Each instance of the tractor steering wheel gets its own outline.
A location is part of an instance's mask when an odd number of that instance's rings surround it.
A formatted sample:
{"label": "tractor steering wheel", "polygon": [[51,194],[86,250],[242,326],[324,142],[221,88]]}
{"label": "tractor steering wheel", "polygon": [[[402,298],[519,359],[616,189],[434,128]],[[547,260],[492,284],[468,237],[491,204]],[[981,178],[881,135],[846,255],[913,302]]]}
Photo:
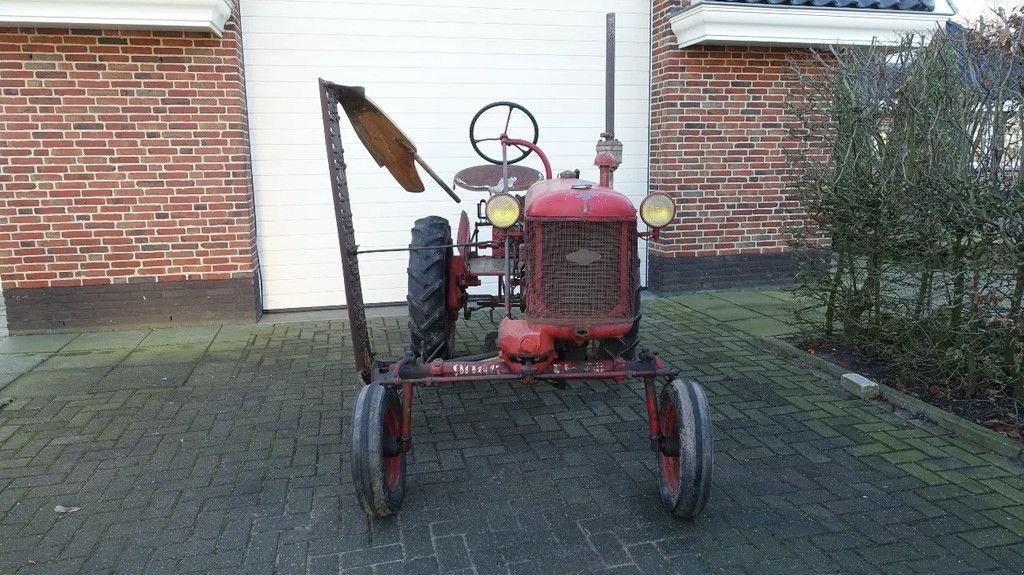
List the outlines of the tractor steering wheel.
{"label": "tractor steering wheel", "polygon": [[[503,146],[507,145],[515,147],[520,152],[520,156],[507,159],[507,164],[515,164],[527,158],[534,150],[515,144],[506,144],[503,139],[508,139],[508,130],[514,112],[518,110],[526,116],[532,125],[533,131],[532,139],[528,139],[535,145],[539,138],[539,130],[537,122],[533,115],[522,105],[508,101],[498,101],[487,105],[478,111],[474,116],[470,125],[470,142],[475,152],[483,159],[493,164],[502,164],[503,160],[490,157],[481,150],[478,144],[491,141],[501,142]],[[483,114],[494,108],[508,108],[508,113],[505,119],[504,129],[500,136],[487,138],[476,138],[476,124]]]}

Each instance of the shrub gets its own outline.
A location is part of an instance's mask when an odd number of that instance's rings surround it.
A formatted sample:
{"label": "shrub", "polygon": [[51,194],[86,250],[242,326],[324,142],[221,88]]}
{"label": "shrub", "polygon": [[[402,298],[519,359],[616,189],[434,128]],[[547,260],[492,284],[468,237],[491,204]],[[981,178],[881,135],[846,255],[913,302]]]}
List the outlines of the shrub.
{"label": "shrub", "polygon": [[794,245],[802,256],[796,291],[821,307],[824,316],[811,318],[813,329],[829,338],[887,360],[902,374],[949,382],[970,397],[981,387],[1011,389],[1017,399],[1024,399],[1024,190],[1021,127],[1024,123],[1024,44],[1022,40],[1022,8],[994,23],[983,23],[977,30],[941,29],[928,40],[908,36],[899,46],[834,49],[817,52],[819,71],[811,75],[794,66],[803,90],[791,105],[798,124],[794,135],[801,144],[791,161],[805,217],[793,229]]}

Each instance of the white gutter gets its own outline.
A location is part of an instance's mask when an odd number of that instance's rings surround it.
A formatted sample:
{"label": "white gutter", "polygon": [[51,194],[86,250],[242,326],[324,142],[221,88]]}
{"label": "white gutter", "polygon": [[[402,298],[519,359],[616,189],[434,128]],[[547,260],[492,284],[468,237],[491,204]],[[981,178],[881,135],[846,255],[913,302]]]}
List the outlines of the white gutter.
{"label": "white gutter", "polygon": [[222,35],[225,25],[231,14],[234,0],[0,0],[0,27],[13,26],[91,28],[117,28],[198,31]]}
{"label": "white gutter", "polygon": [[955,9],[940,0],[936,3],[947,9],[933,12],[884,9],[849,9],[778,5],[745,4],[695,0],[692,5],[670,17],[670,25],[677,38],[679,47],[683,48],[699,44],[725,45],[763,45],[786,46],[813,45],[896,45],[907,34],[929,35],[942,26],[955,14]]}

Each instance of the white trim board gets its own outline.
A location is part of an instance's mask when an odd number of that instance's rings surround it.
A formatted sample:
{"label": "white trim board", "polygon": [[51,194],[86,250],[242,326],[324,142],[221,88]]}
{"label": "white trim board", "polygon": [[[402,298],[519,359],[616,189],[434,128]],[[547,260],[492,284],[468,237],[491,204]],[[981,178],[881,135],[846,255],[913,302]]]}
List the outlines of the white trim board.
{"label": "white trim board", "polygon": [[87,28],[116,28],[196,31],[213,33],[219,36],[223,34],[225,25],[231,14],[233,0],[3,0],[0,4],[0,25]]}
{"label": "white trim board", "polygon": [[935,12],[870,9],[846,9],[794,6],[721,3],[695,0],[693,4],[670,17],[670,25],[678,40],[678,47],[683,48],[700,44],[727,45],[772,45],[777,46],[898,44],[906,33],[929,34],[945,24],[954,14],[947,4],[939,0]]}

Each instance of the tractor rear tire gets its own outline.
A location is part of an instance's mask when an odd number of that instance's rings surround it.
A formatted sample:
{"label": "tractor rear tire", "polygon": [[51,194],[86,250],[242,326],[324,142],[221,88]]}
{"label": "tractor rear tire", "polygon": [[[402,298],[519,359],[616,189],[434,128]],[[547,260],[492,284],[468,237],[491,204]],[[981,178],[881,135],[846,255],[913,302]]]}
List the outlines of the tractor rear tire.
{"label": "tractor rear tire", "polygon": [[[412,353],[426,363],[438,358],[450,359],[454,333],[454,319],[447,309],[448,267],[452,243],[450,226],[446,218],[430,216],[416,221],[412,233],[411,247],[408,270],[408,295],[409,327]],[[433,247],[437,249],[422,249]]]}
{"label": "tractor rear tire", "polygon": [[631,360],[635,358],[637,349],[639,345],[639,337],[641,314],[640,315],[641,303],[640,291],[637,289],[634,309],[636,314],[635,318],[631,327],[622,337],[618,338],[603,339],[599,341],[597,353],[599,359],[612,359],[620,357],[626,360]]}
{"label": "tractor rear tire", "polygon": [[397,392],[378,383],[371,383],[360,390],[353,412],[351,436],[351,463],[353,484],[360,504],[366,514],[372,517],[384,517],[398,512],[404,498],[406,470],[406,454],[400,447],[401,426],[403,413],[401,401]]}
{"label": "tractor rear tire", "polygon": [[662,438],[658,460],[661,496],[665,504],[676,516],[687,519],[695,518],[702,510],[709,499],[712,481],[713,457],[713,432],[708,402],[701,386],[692,380],[675,379],[665,386],[661,395],[659,414]]}

